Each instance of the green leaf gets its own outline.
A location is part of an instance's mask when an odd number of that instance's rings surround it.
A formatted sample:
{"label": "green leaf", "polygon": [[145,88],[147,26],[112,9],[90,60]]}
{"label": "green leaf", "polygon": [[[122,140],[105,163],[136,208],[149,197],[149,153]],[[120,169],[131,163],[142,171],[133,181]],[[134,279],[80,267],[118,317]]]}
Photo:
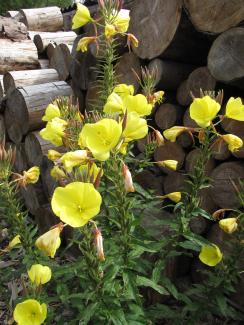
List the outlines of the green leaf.
{"label": "green leaf", "polygon": [[95,313],[99,306],[99,304],[100,303],[97,302],[93,303],[89,305],[85,308],[84,309],[82,312],[82,320],[81,318],[82,323],[80,324],[84,325],[88,324],[88,323],[91,319]]}
{"label": "green leaf", "polygon": [[222,294],[220,296],[219,294],[216,298],[218,306],[223,316],[227,316],[226,310],[228,309],[227,302],[227,301],[226,297]]}
{"label": "green leaf", "polygon": [[136,281],[136,282],[138,286],[142,286],[149,287],[153,289],[159,293],[165,295],[169,295],[168,291],[163,287],[162,286],[157,284],[152,280],[149,279],[145,277],[139,276],[137,276]]}

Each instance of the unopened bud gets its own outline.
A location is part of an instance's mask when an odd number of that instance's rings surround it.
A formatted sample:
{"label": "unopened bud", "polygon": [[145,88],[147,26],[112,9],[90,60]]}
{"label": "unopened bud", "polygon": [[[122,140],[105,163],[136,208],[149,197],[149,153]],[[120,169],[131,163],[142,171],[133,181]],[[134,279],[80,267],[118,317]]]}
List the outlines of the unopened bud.
{"label": "unopened bud", "polygon": [[132,178],[131,173],[128,167],[128,166],[123,163],[122,170],[122,171],[124,178],[125,191],[128,193],[129,192],[135,192],[135,191]]}
{"label": "unopened bud", "polygon": [[94,244],[96,248],[97,254],[98,259],[101,261],[105,261],[105,258],[103,248],[103,238],[101,232],[98,228],[95,228],[94,233]]}

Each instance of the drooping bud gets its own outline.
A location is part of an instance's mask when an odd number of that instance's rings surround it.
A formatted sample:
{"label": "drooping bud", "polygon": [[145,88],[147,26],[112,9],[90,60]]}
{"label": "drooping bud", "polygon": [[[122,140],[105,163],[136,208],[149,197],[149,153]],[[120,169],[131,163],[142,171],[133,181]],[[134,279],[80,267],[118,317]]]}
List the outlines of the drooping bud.
{"label": "drooping bud", "polygon": [[128,166],[123,163],[122,167],[122,171],[124,178],[125,191],[128,193],[131,192],[135,192],[135,191],[132,178],[131,173],[128,167]]}
{"label": "drooping bud", "polygon": [[94,244],[97,252],[97,256],[100,261],[105,261],[105,259],[103,247],[103,238],[100,230],[96,227],[94,231]]}

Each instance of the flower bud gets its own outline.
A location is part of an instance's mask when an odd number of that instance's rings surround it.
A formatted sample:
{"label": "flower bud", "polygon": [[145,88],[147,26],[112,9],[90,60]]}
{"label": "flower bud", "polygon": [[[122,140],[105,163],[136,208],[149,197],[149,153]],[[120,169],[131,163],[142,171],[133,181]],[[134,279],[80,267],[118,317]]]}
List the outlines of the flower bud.
{"label": "flower bud", "polygon": [[58,160],[62,155],[62,154],[55,150],[48,150],[48,159],[52,161]]}
{"label": "flower bud", "polygon": [[219,221],[219,227],[225,232],[229,234],[231,234],[236,231],[238,227],[237,219],[238,218],[233,217],[229,218],[223,219]]}
{"label": "flower bud", "polygon": [[223,256],[218,246],[214,245],[216,244],[212,244],[210,245],[206,245],[202,246],[201,251],[199,255],[199,260],[200,258],[201,262],[207,265],[212,267],[217,265],[217,264],[221,262]]}
{"label": "flower bud", "polygon": [[170,169],[175,170],[177,169],[178,161],[174,160],[166,160],[162,161],[158,161],[157,164],[160,166],[165,167]]}
{"label": "flower bud", "polygon": [[35,184],[38,180],[40,175],[40,171],[39,167],[35,166],[31,168],[27,171],[25,171],[23,172],[24,176],[24,179],[27,185],[28,184]]}
{"label": "flower bud", "polygon": [[97,227],[94,231],[94,244],[96,248],[98,259],[101,261],[105,261],[105,258],[103,248],[103,238],[101,232]]}
{"label": "flower bud", "polygon": [[54,258],[56,251],[59,247],[61,243],[60,234],[63,228],[63,224],[61,223],[50,229],[50,230],[39,237],[37,239],[35,243],[36,247],[40,250],[44,252],[46,255],[52,257],[50,258]]}
{"label": "flower bud", "polygon": [[60,167],[56,166],[55,166],[51,169],[50,174],[56,181],[60,180],[64,178],[66,178],[66,174],[65,173]]}
{"label": "flower bud", "polygon": [[171,192],[173,193],[169,193],[163,196],[158,197],[162,199],[163,199],[167,198],[176,203],[180,202],[181,198],[181,192]]}
{"label": "flower bud", "polygon": [[128,166],[123,163],[122,167],[122,171],[124,178],[125,191],[128,193],[129,192],[135,192],[135,191],[132,178],[131,173],[128,167]]}

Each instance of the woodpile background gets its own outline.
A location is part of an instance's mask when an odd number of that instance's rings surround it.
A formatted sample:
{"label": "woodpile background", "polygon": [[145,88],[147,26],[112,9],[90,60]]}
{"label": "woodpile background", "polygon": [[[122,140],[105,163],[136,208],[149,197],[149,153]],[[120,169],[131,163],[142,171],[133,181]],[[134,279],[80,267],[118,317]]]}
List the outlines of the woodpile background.
{"label": "woodpile background", "polygon": [[[75,31],[71,31],[71,23],[75,10],[74,6],[61,10],[56,7],[37,9],[26,9],[15,12],[10,11],[5,15],[9,18],[1,17],[0,48],[0,137],[5,136],[9,144],[16,146],[17,154],[15,171],[20,172],[34,165],[41,166],[41,180],[22,192],[27,207],[44,230],[56,221],[50,210],[49,203],[55,184],[50,175],[51,164],[46,157],[47,151],[55,146],[39,137],[39,131],[44,125],[41,119],[49,102],[59,96],[74,94],[78,98],[81,111],[92,102],[97,94],[94,71],[97,59],[95,50],[91,47],[87,53],[76,52],[76,44],[81,37],[92,34],[91,25]],[[161,131],[176,125],[195,126],[189,115],[189,106],[192,101],[191,92],[195,96],[199,96],[200,90],[215,90],[224,89],[224,103],[232,96],[243,97],[244,81],[244,0],[229,1],[223,0],[126,0],[125,7],[131,9],[130,31],[139,39],[139,46],[130,53],[124,45],[126,40],[122,38],[119,50],[120,58],[116,64],[116,70],[119,75],[119,82],[125,82],[134,85],[136,91],[140,91],[139,84],[134,75],[133,70],[140,74],[140,66],[148,66],[149,70],[156,71],[157,90],[165,90],[165,101],[155,109],[149,123]],[[224,143],[220,146],[212,145],[213,156],[206,166],[206,174],[213,179],[211,188],[202,191],[202,207],[211,213],[220,208],[236,208],[240,205],[232,181],[238,186],[239,179],[244,179],[244,148],[232,154]],[[198,155],[191,138],[186,134],[182,134],[175,143],[167,142],[153,153],[155,161],[174,159],[179,162],[177,172],[172,172],[164,168],[153,168],[145,171],[136,179],[142,186],[156,190],[159,195],[185,190],[186,173],[194,170],[194,162]],[[226,119],[220,125],[221,132],[232,133],[244,139],[244,123]],[[198,234],[205,234],[208,238],[213,231],[212,224],[199,216],[191,225],[193,231]],[[214,242],[224,241],[222,232],[218,227],[212,240]],[[144,139],[138,142],[137,149],[138,157],[142,157],[145,143]],[[87,1],[91,13],[95,16],[97,8],[96,1]],[[189,276],[190,264],[185,270],[180,276]],[[196,278],[196,268],[193,264],[191,272]],[[237,294],[236,300],[239,305],[241,300]],[[179,269],[184,266],[178,265]]]}

